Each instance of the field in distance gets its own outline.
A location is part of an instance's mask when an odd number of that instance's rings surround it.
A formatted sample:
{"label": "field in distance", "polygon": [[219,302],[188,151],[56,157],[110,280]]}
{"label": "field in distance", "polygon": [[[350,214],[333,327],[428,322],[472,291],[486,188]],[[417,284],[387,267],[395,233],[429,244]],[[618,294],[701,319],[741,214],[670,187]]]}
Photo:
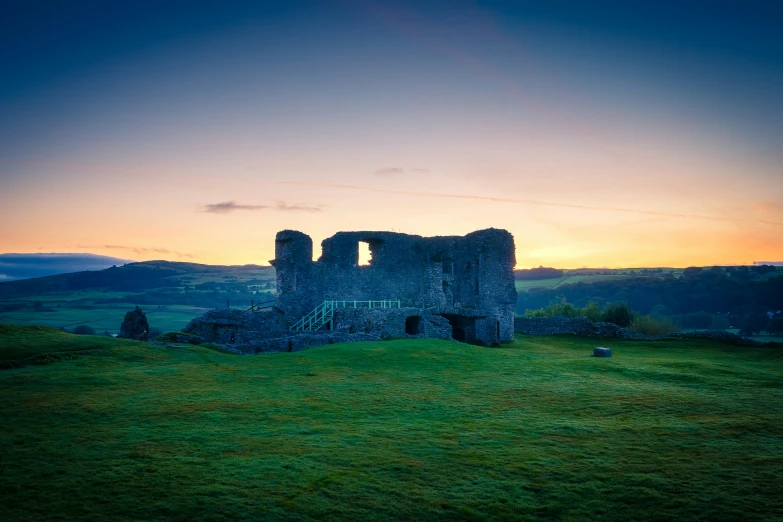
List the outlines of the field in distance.
{"label": "field in distance", "polygon": [[595,340],[557,337],[524,337],[495,349],[424,339],[332,345],[299,352],[250,357],[225,354],[202,347],[160,348],[137,342],[79,336],[38,328],[0,325],[0,358],[50,363],[0,371],[0,408],[3,412],[0,506],[8,520],[81,519],[207,519],[474,520],[478,519],[727,520],[771,520],[783,517],[783,350],[742,348],[702,341],[639,342],[606,340],[615,355],[610,360],[590,357]]}
{"label": "field in distance", "polygon": [[[567,284],[585,283],[589,284],[608,281],[620,281],[635,278],[654,278],[661,279],[665,277],[671,277],[678,278],[682,276],[684,268],[677,268],[664,267],[660,268],[638,268],[616,269],[593,269],[585,268],[560,270],[562,274],[555,277],[546,277],[538,279],[527,279],[522,277],[523,270],[515,270],[515,283],[517,291],[525,292],[532,288],[542,288],[551,289]],[[773,277],[783,275],[783,267],[775,267],[775,271],[760,276],[758,280],[767,280]]]}
{"label": "field in distance", "polygon": [[275,273],[271,266],[216,266],[158,261],[131,264],[99,271],[82,272],[0,283],[0,322],[27,325],[40,325],[71,330],[78,325],[87,325],[99,333],[117,333],[125,313],[138,305],[147,313],[151,327],[169,331],[180,330],[193,318],[215,307],[249,308],[250,303],[274,299]]}

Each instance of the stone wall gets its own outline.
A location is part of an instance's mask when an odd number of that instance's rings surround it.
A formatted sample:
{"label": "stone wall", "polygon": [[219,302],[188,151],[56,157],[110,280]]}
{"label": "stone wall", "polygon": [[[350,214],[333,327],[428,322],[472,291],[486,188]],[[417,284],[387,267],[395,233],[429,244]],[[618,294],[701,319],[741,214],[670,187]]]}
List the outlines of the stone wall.
{"label": "stone wall", "polygon": [[229,351],[245,354],[298,351],[306,348],[341,342],[367,341],[394,338],[430,338],[451,339],[452,328],[446,318],[418,308],[382,309],[357,309],[349,308],[336,310],[332,330],[306,331],[293,332],[287,328],[282,312],[274,309],[262,312],[220,309],[212,310],[190,322],[183,332],[197,337],[198,341],[216,344]]}
{"label": "stone wall", "polygon": [[253,345],[270,338],[291,335],[284,314],[275,308],[271,308],[262,312],[251,312],[234,309],[218,309],[212,310],[192,320],[183,331],[188,334],[195,335],[209,342],[221,345]]}
{"label": "stone wall", "polygon": [[[463,236],[425,237],[388,232],[340,232],[322,242],[322,254],[318,261],[312,262],[312,239],[299,231],[285,230],[276,235],[275,259],[269,262],[277,269],[279,295],[277,305],[291,325],[325,300],[400,300],[402,307],[426,310],[428,316],[440,315],[450,324],[450,336],[458,340],[488,344],[513,339],[513,321],[516,298],[513,271],[515,256],[513,236],[505,230],[486,229]],[[360,241],[368,244],[373,257],[368,266],[358,266],[358,249]],[[396,320],[392,312],[385,311],[391,320]],[[381,331],[397,328],[382,326]]]}
{"label": "stone wall", "polygon": [[384,338],[412,338],[419,337],[447,339],[452,339],[452,328],[448,320],[442,316],[432,313],[426,309],[416,308],[385,309],[358,309],[349,308],[338,310],[335,315],[334,324],[334,330],[352,333],[368,333],[377,334]]}
{"label": "stone wall", "polygon": [[[505,230],[485,229],[463,236],[425,237],[388,232],[340,232],[322,242],[322,254],[318,261],[313,261],[313,245],[310,237],[300,231],[286,230],[277,233],[275,241],[275,259],[269,262],[276,268],[278,297],[274,308],[260,313],[231,310],[214,310],[192,321],[183,331],[238,353],[289,351],[335,342],[388,338],[422,337],[446,339],[488,345],[513,339],[516,295],[514,280],[515,250],[513,236]],[[292,332],[291,327],[326,300],[363,301],[399,300],[401,308],[338,308],[327,332]],[[359,242],[368,242],[372,256],[369,266],[358,266]]]}
{"label": "stone wall", "polygon": [[573,335],[593,337],[603,337],[642,340],[689,339],[705,339],[745,346],[755,346],[776,345],[776,343],[764,343],[751,339],[739,336],[733,333],[724,331],[701,331],[677,333],[661,336],[647,336],[618,326],[611,323],[599,322],[593,322],[589,319],[584,317],[571,318],[561,317],[530,318],[525,317],[515,317],[514,322],[515,332],[530,335]]}

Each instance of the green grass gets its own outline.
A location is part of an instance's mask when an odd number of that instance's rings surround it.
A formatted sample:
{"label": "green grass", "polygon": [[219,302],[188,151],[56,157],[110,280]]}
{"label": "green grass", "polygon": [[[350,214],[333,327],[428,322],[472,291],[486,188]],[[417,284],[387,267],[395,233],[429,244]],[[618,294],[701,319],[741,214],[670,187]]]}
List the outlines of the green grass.
{"label": "green grass", "polygon": [[[467,520],[487,519],[638,520],[771,520],[783,515],[783,350],[738,348],[704,341],[641,342],[601,341],[614,350],[613,359],[590,358],[594,339],[518,337],[517,342],[492,349],[433,340],[407,340],[334,345],[295,353],[243,357],[219,353],[202,347],[162,349],[140,343],[112,341],[78,359],[0,372],[0,512],[5,520],[78,519],[136,519],[375,520],[412,519]],[[86,338],[18,327],[2,327],[0,353],[17,357],[86,342]]]}
{"label": "green grass", "polygon": [[[86,353],[92,350],[102,350],[108,348],[135,348],[137,343],[115,339],[104,336],[79,336],[40,326],[25,326],[5,324],[0,324],[0,368],[26,365],[30,363],[42,363],[54,362],[58,356],[65,354],[70,356],[75,354]],[[48,355],[53,357],[40,357]]]}
{"label": "green grass", "polygon": [[526,291],[532,288],[555,288],[564,284],[573,284],[581,282],[590,283],[627,279],[633,276],[623,274],[613,275],[604,275],[599,274],[595,275],[585,275],[565,276],[558,278],[535,280],[519,280],[515,281],[516,291]]}
{"label": "green grass", "polygon": [[[87,309],[71,308],[66,304],[61,308],[53,308],[54,311],[38,312],[31,309],[26,309],[7,312],[0,312],[0,322],[27,325],[45,326],[55,328],[64,327],[71,330],[76,326],[81,324],[93,327],[99,334],[106,330],[112,333],[118,333],[126,312],[133,310],[135,305],[131,303],[122,303],[109,305],[98,305]],[[207,309],[183,305],[174,305],[166,306],[159,310],[157,305],[148,305],[140,304],[147,316],[151,327],[160,328],[165,331],[174,331],[181,330],[194,318],[204,313]]]}

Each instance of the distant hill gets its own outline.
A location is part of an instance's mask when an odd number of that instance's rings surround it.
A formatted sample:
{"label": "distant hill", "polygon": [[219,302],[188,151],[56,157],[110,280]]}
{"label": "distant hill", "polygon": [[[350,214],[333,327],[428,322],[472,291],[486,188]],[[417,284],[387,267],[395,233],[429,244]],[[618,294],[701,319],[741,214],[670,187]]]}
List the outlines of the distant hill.
{"label": "distant hill", "polygon": [[0,281],[11,281],[91,270],[101,270],[117,265],[124,265],[130,261],[123,259],[92,254],[68,253],[7,253],[0,255]]}
{"label": "distant hill", "polygon": [[275,269],[269,265],[219,266],[163,261],[148,261],[114,266],[101,270],[76,272],[0,283],[0,323],[24,325],[39,325],[72,330],[77,326],[86,325],[98,331],[116,333],[126,312],[140,305],[147,314],[151,326],[166,331],[178,331],[195,317],[212,308],[223,307],[246,309],[253,303],[266,302],[275,298]]}
{"label": "distant hill", "polygon": [[93,290],[137,293],[159,288],[179,288],[190,285],[204,287],[219,281],[224,284],[241,283],[243,288],[255,280],[269,280],[274,278],[274,269],[270,266],[247,265],[243,266],[225,266],[163,261],[136,262],[94,271],[83,271],[5,282],[0,282],[0,299],[17,298],[53,292],[67,292]]}

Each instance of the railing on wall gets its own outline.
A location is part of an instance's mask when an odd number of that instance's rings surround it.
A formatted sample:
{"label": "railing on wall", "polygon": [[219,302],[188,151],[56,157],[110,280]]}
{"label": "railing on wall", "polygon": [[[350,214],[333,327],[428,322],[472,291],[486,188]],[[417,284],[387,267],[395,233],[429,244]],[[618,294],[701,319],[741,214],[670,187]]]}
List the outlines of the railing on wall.
{"label": "railing on wall", "polygon": [[400,299],[396,300],[326,300],[290,328],[294,331],[316,331],[331,323],[336,309],[343,308],[361,308],[382,309],[401,308]]}

